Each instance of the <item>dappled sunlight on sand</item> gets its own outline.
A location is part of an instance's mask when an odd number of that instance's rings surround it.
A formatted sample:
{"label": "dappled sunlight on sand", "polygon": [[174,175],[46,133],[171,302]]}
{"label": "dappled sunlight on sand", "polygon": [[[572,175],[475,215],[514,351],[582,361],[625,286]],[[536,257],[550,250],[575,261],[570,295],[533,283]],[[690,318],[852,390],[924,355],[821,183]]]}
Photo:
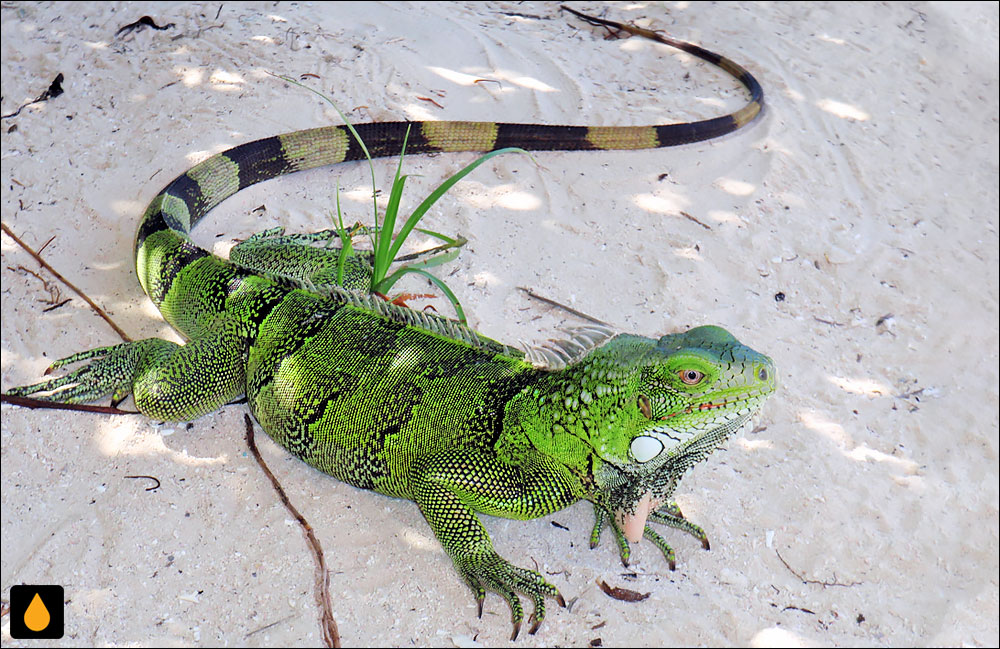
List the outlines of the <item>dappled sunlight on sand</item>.
{"label": "dappled sunlight on sand", "polygon": [[824,418],[821,414],[814,411],[806,411],[800,413],[798,418],[806,427],[822,435],[841,448],[845,448],[854,446],[853,439],[841,425],[837,423]]}
{"label": "dappled sunlight on sand", "polygon": [[175,72],[180,79],[181,83],[188,87],[193,87],[201,84],[205,78],[205,73],[204,69],[198,68],[191,68],[180,67],[175,68]]}
{"label": "dappled sunlight on sand", "polygon": [[677,214],[691,206],[691,200],[687,197],[675,192],[665,192],[661,191],[656,194],[639,194],[634,197],[633,202],[639,207],[647,211],[662,214]]}
{"label": "dappled sunlight on sand", "polygon": [[146,203],[140,200],[134,200],[114,199],[108,202],[111,208],[116,215],[125,218],[133,218],[138,214],[142,214],[146,207]]}
{"label": "dappled sunlight on sand", "polygon": [[870,115],[862,109],[850,104],[827,98],[816,101],[816,105],[821,109],[840,118],[849,119],[860,121],[866,121],[870,119]]}
{"label": "dappled sunlight on sand", "polygon": [[732,195],[739,196],[749,196],[753,194],[756,189],[755,185],[744,181],[723,177],[716,180],[714,185],[726,192]]}
{"label": "dappled sunlight on sand", "polygon": [[164,442],[164,438],[185,427],[184,423],[169,424],[164,427],[153,427],[143,422],[139,431],[116,416],[101,422],[94,436],[94,443],[101,452],[108,456],[149,456],[166,455],[174,462],[187,466],[204,466],[225,464],[230,459],[224,455],[213,457],[198,457],[190,455],[186,450],[176,451],[168,447]]}
{"label": "dappled sunlight on sand", "polygon": [[703,258],[699,250],[693,247],[682,247],[674,249],[675,256],[693,261],[703,261]]}
{"label": "dappled sunlight on sand", "polygon": [[734,444],[748,451],[755,451],[765,449],[774,449],[773,441],[760,439],[755,440],[739,437],[734,440]]}
{"label": "dappled sunlight on sand", "polygon": [[507,184],[488,186],[479,182],[466,179],[452,189],[451,193],[459,196],[464,204],[480,209],[487,209],[499,207],[504,209],[524,211],[540,209],[543,202],[534,194],[524,191],[521,184]]}
{"label": "dappled sunlight on sand", "polygon": [[215,70],[209,78],[209,83],[213,84],[218,89],[223,90],[234,91],[241,90],[245,80],[239,75],[221,70]]}
{"label": "dappled sunlight on sand", "polygon": [[485,80],[501,82],[497,84],[489,84],[489,87],[499,92],[512,92],[518,89],[503,85],[504,81],[517,87],[538,92],[556,92],[555,88],[538,79],[515,72],[500,70],[493,70],[487,73],[479,74],[471,74],[437,66],[427,66],[427,69],[444,79],[457,85],[468,86],[479,84]]}
{"label": "dappled sunlight on sand", "polygon": [[443,553],[443,549],[437,541],[429,535],[411,527],[403,529],[402,536],[403,541],[409,548],[427,552],[434,552]]}
{"label": "dappled sunlight on sand", "polygon": [[826,437],[836,445],[846,457],[859,462],[875,461],[890,466],[901,473],[909,475],[916,473],[919,467],[917,463],[911,460],[872,449],[865,445],[856,444],[850,433],[840,424],[833,421],[814,411],[799,412],[799,421],[808,428]]}
{"label": "dappled sunlight on sand", "polygon": [[870,396],[887,396],[891,394],[891,389],[883,383],[872,379],[862,378],[851,378],[830,376],[829,381],[844,390],[856,394],[860,394]]}
{"label": "dappled sunlight on sand", "polygon": [[771,627],[757,632],[750,641],[749,646],[754,647],[805,647],[814,646],[815,643],[804,637],[794,632],[787,629],[776,627]]}

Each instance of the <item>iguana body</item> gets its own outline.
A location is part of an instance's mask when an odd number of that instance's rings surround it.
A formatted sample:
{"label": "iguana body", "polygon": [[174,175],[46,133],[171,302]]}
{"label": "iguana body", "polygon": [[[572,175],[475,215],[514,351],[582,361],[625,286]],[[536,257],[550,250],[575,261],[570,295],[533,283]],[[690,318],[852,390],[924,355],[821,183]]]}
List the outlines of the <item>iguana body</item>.
{"label": "iguana body", "polygon": [[[69,375],[9,391],[21,395],[55,390],[47,399],[82,403],[110,395],[115,402],[132,393],[139,411],[161,420],[191,420],[243,395],[261,426],[278,442],[311,465],[355,486],[415,501],[481,604],[487,588],[504,595],[512,609],[516,635],[523,617],[518,592],[535,603],[533,632],[544,617],[544,596],[562,597],[539,574],[513,566],[497,555],[475,512],[524,519],[546,515],[584,498],[594,503],[598,516],[593,542],[609,515],[626,562],[629,544],[647,536],[673,561],[673,552],[645,522],[659,522],[690,532],[707,544],[702,530],[683,519],[670,498],[682,474],[746,422],[776,386],[772,362],[715,326],[655,339],[615,334],[594,327],[577,329],[553,351],[527,356],[456,324],[314,279],[306,246],[288,245],[282,271],[254,245],[242,250],[239,264],[216,257],[191,242],[190,229],[213,207],[242,188],[283,174],[363,157],[346,128],[324,127],[258,140],[214,156],[178,177],[156,196],[144,214],[136,239],[136,266],[142,286],[167,320],[189,339],[184,346],[154,338],[86,352],[53,364],[92,361]],[[750,90],[751,102],[734,114],[701,122],[645,127],[580,127],[459,122],[383,123],[356,126],[373,157],[399,154],[409,125],[407,152],[486,151],[512,146],[533,150],[624,149],[666,146],[708,139],[739,128],[759,113],[763,93],[751,75],[727,58],[641,30],[617,26],[681,48],[728,70]]]}

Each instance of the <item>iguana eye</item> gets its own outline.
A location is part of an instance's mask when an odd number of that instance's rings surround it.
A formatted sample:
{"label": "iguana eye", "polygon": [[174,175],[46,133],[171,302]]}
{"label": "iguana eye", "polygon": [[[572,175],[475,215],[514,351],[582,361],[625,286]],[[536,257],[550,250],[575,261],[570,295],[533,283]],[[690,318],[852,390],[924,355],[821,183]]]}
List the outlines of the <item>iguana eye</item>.
{"label": "iguana eye", "polygon": [[637,399],[637,404],[639,409],[643,416],[648,419],[652,419],[652,412],[651,403],[648,397],[645,395],[640,394]]}
{"label": "iguana eye", "polygon": [[701,382],[704,377],[704,373],[693,369],[685,369],[678,372],[679,378],[686,384],[691,385],[695,385]]}
{"label": "iguana eye", "polygon": [[761,368],[759,371],[758,376],[761,381],[766,381],[768,378],[768,373],[766,368]]}

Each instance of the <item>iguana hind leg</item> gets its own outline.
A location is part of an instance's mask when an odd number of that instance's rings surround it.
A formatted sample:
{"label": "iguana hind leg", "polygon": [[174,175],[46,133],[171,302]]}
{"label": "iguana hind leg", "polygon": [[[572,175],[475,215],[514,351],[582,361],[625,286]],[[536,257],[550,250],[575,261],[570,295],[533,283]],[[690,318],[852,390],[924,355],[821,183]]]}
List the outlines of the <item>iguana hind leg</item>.
{"label": "iguana hind leg", "polygon": [[214,410],[244,393],[245,385],[242,345],[232,328],[223,328],[218,332],[193,340],[182,346],[162,339],[146,339],[82,352],[54,362],[46,373],[73,363],[90,360],[88,364],[65,375],[30,385],[11,389],[7,394],[25,396],[43,392],[52,392],[41,399],[64,403],[88,403],[110,396],[115,405],[133,393],[138,411],[154,419],[177,421],[190,420]]}
{"label": "iguana hind leg", "polygon": [[331,286],[341,286],[348,289],[365,293],[369,292],[372,274],[372,253],[335,245],[361,231],[357,227],[347,230],[331,229],[313,233],[285,235],[284,228],[278,227],[253,235],[230,250],[231,261],[258,274],[307,290],[318,291]]}
{"label": "iguana hind leg", "polygon": [[[343,246],[343,242],[348,241],[359,235],[378,236],[378,229],[357,224],[351,228],[330,229],[312,233],[284,235],[284,228],[278,227],[253,235],[233,248],[230,253],[231,261],[258,274],[310,291],[319,292],[332,286],[338,286],[361,293],[370,293],[375,255],[370,251]],[[451,260],[466,242],[463,237],[451,238],[438,235],[445,243],[436,247],[395,257],[393,263],[408,262],[409,267],[428,268]]]}

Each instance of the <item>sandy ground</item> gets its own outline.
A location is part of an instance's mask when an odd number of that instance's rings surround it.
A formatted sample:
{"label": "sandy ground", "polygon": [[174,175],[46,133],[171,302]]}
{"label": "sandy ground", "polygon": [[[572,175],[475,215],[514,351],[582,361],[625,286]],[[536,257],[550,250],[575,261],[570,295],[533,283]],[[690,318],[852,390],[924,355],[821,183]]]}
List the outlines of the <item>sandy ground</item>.
{"label": "sandy ground", "polygon": [[[686,515],[707,527],[710,553],[682,534],[667,534],[679,557],[673,573],[649,543],[636,547],[632,569],[623,571],[610,538],[589,551],[590,509],[583,503],[537,522],[486,521],[500,552],[525,565],[537,565],[572,603],[518,645],[943,645],[998,645],[998,12],[996,4],[614,4],[608,17],[635,20],[711,47],[747,65],[766,87],[768,112],[751,127],[718,141],[668,150],[499,157],[481,168],[434,209],[427,227],[471,238],[448,277],[480,331],[502,340],[544,340],[565,318],[516,289],[525,285],[635,333],[656,335],[705,323],[720,324],[777,361],[783,386],[764,411],[759,431],[733,440],[685,478],[677,495]],[[2,121],[3,221],[43,255],[135,337],[175,337],[139,290],[130,258],[135,226],[147,201],[170,179],[207,155],[251,139],[339,121],[319,100],[266,74],[310,75],[356,119],[467,119],[590,124],[641,124],[716,116],[742,104],[742,91],[722,73],[646,41],[604,41],[552,4],[102,3],[63,5],[5,2],[2,7],[3,114],[39,95],[60,72],[66,94]],[[2,407],[2,589],[21,583],[61,583],[68,597],[65,645],[316,645],[319,641],[312,562],[303,537],[244,448],[241,406],[232,406],[188,425]],[[491,594],[483,619],[413,504],[353,489],[305,466],[259,435],[265,456],[327,549],[337,619],[345,645],[504,645],[510,630],[508,607]],[[35,263],[3,235],[2,387],[34,381],[52,359],[119,340],[78,298],[52,312]],[[198,241],[224,254],[234,239],[279,223],[302,232],[326,227],[338,182],[351,220],[367,218],[367,170],[358,164],[266,182],[228,201],[194,233]],[[475,156],[407,158],[410,205]],[[596,579],[651,595],[639,604],[615,601],[597,589]],[[118,28],[146,14],[174,27],[114,37]],[[128,475],[156,475],[162,486],[152,493]],[[384,187],[395,161],[377,164],[378,183]],[[4,613],[3,645],[27,644],[12,640]]]}

